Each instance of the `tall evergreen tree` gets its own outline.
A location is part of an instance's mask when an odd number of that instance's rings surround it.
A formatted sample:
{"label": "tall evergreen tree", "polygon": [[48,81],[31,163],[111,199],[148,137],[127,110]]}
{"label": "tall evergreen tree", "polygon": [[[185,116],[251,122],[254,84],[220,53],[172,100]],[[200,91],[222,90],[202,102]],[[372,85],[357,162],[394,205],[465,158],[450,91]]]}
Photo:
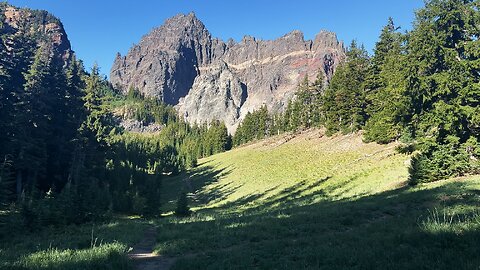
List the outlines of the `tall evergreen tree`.
{"label": "tall evergreen tree", "polygon": [[353,40],[347,53],[347,58],[345,63],[338,67],[336,72],[332,78],[331,82],[325,92],[323,102],[327,128],[330,134],[339,131],[345,133],[357,131],[362,128],[365,123],[366,117],[366,113],[365,109],[366,105],[364,83],[367,73],[369,65],[369,57],[363,46],[358,47],[356,42]]}
{"label": "tall evergreen tree", "polygon": [[9,121],[11,121],[13,109],[13,105],[12,101],[13,97],[11,92],[10,73],[11,64],[9,60],[10,58],[5,45],[5,34],[0,37],[0,150],[0,157],[6,155],[10,152],[7,148],[9,147],[10,128]]}
{"label": "tall evergreen tree", "polygon": [[365,127],[365,140],[386,143],[399,138],[404,131],[408,123],[410,114],[410,101],[405,93],[406,91],[405,77],[407,72],[405,69],[405,55],[403,43],[404,36],[396,31],[399,29],[395,26],[392,18],[389,18],[387,25],[383,28],[378,41],[374,50],[375,54],[372,58],[368,76],[366,80],[367,100],[367,113],[369,117]]}
{"label": "tall evergreen tree", "polygon": [[35,55],[33,63],[25,77],[24,91],[19,98],[19,102],[15,105],[16,109],[15,114],[15,125],[17,130],[14,142],[16,146],[16,158],[15,162],[17,181],[17,197],[23,192],[25,187],[25,182],[29,183],[31,187],[35,188],[38,183],[39,178],[44,178],[46,173],[47,153],[47,148],[46,139],[51,135],[50,124],[51,101],[52,95],[49,84],[50,66],[52,63],[52,54],[51,47],[47,46],[39,47]]}
{"label": "tall evergreen tree", "polygon": [[409,35],[407,63],[408,63],[409,75],[406,80],[409,97],[412,101],[412,126],[416,137],[420,143],[420,148],[423,158],[419,158],[419,163],[416,167],[431,168],[422,174],[416,174],[416,182],[436,180],[446,176],[459,175],[478,169],[479,127],[480,67],[478,63],[480,58],[478,40],[480,33],[480,17],[479,12],[480,2],[472,0],[431,0],[426,2],[425,8],[418,11],[413,30]]}

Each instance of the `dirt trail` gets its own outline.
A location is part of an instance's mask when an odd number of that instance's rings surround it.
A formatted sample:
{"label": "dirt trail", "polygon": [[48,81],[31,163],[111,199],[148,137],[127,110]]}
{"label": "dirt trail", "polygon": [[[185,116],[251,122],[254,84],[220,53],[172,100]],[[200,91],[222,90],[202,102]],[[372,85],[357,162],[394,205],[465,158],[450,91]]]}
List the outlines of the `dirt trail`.
{"label": "dirt trail", "polygon": [[160,255],[153,253],[153,249],[155,245],[157,232],[156,231],[156,227],[152,226],[145,231],[144,236],[141,242],[136,245],[132,251],[128,254],[129,258],[133,260],[137,270],[165,270],[170,269],[174,262],[175,262],[175,258],[170,258]]}
{"label": "dirt trail", "polygon": [[[191,253],[185,254],[179,257],[166,257],[161,255],[155,254],[152,252],[156,242],[156,238],[157,234],[156,227],[152,226],[145,231],[142,241],[138,243],[128,255],[135,265],[135,269],[140,270],[167,270],[171,268],[177,259],[182,258],[193,258],[202,255],[206,255],[207,251],[200,252],[196,253]],[[218,251],[229,252],[239,248],[244,248],[247,244],[239,244],[228,247],[222,248],[215,250]]]}

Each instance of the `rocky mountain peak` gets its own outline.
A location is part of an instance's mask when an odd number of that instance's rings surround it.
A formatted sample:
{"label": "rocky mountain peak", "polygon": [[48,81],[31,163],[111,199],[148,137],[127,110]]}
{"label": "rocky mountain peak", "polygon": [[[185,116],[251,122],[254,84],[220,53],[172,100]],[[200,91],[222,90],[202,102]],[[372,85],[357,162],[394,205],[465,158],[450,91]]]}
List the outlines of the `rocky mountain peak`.
{"label": "rocky mountain peak", "polygon": [[205,28],[203,22],[199,20],[196,16],[194,12],[191,12],[187,14],[179,14],[170,18],[165,21],[164,26],[167,27],[175,27],[179,25],[196,27],[201,28]]}
{"label": "rocky mountain peak", "polygon": [[257,41],[255,37],[249,35],[245,35],[242,39],[240,43],[255,43]]}
{"label": "rocky mountain peak", "polygon": [[287,39],[291,39],[304,42],[304,35],[302,31],[298,30],[293,30],[282,37],[282,38]]}
{"label": "rocky mountain peak", "polygon": [[188,14],[179,14],[171,18],[167,19],[163,25],[155,29],[152,34],[166,35],[168,33],[179,35],[178,37],[181,37],[187,35],[191,37],[202,34],[202,32],[208,32],[204,24],[197,18],[193,12]]}
{"label": "rocky mountain peak", "polygon": [[322,30],[313,40],[305,40],[303,32],[295,30],[275,40],[263,40],[250,36],[244,36],[240,43],[230,39],[226,43],[217,38],[212,38],[205,26],[194,13],[177,15],[169,19],[162,25],[143,37],[137,45],[133,46],[126,56],[117,55],[110,74],[112,84],[125,92],[130,87],[134,87],[146,95],[156,97],[176,107],[188,122],[209,122],[213,120],[224,120],[230,132],[234,132],[238,124],[248,112],[256,109],[265,104],[271,111],[282,111],[293,96],[300,81],[306,75],[313,79],[321,71],[328,80],[345,56],[345,49],[334,33]]}
{"label": "rocky mountain peak", "polygon": [[336,33],[325,30],[321,30],[315,37],[315,38],[313,42],[314,46],[318,47],[331,48],[341,47],[344,51],[345,50],[343,42],[339,41],[337,37]]}

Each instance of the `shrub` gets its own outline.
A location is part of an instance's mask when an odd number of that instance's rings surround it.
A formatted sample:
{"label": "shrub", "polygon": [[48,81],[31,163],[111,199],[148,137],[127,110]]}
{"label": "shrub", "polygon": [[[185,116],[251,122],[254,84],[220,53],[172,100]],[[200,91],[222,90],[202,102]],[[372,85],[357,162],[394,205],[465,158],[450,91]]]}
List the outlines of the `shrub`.
{"label": "shrub", "polygon": [[425,182],[429,182],[431,174],[430,169],[430,164],[428,159],[424,154],[420,153],[417,153],[411,157],[410,165],[408,170],[409,174],[408,181],[409,185],[415,185],[419,183]]}
{"label": "shrub", "polygon": [[418,153],[412,157],[409,172],[409,184],[414,185],[419,183],[423,183],[435,181],[451,177],[455,177],[477,172],[479,167],[478,162],[475,156],[470,155],[466,149],[469,148],[465,145],[454,141],[441,145],[437,145],[420,153]]}
{"label": "shrub", "polygon": [[176,209],[175,211],[175,215],[180,216],[184,216],[182,217],[189,216],[191,213],[191,211],[188,205],[188,201],[187,194],[184,192],[182,192],[179,197],[177,201]]}

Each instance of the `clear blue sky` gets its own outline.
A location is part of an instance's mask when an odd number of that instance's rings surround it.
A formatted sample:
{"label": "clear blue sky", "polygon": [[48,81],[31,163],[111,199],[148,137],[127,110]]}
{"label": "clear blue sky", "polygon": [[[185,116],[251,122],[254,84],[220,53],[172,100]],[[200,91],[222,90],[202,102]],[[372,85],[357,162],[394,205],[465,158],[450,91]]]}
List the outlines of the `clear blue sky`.
{"label": "clear blue sky", "polygon": [[347,44],[353,39],[365,44],[366,48],[371,51],[378,37],[380,29],[385,25],[389,16],[393,17],[398,25],[405,30],[410,29],[415,10],[423,6],[423,0],[261,0],[111,0],[9,0],[8,2],[16,6],[47,10],[62,20],[73,48],[89,69],[95,61],[99,64],[102,73],[107,75],[117,52],[125,55],[130,47],[153,28],[162,24],[166,19],[179,13],[187,13],[194,11],[214,37],[218,37],[224,40],[231,38],[238,41],[246,34],[263,39],[273,39],[279,37],[292,30],[301,30],[307,39],[311,39],[322,29],[333,31]]}

